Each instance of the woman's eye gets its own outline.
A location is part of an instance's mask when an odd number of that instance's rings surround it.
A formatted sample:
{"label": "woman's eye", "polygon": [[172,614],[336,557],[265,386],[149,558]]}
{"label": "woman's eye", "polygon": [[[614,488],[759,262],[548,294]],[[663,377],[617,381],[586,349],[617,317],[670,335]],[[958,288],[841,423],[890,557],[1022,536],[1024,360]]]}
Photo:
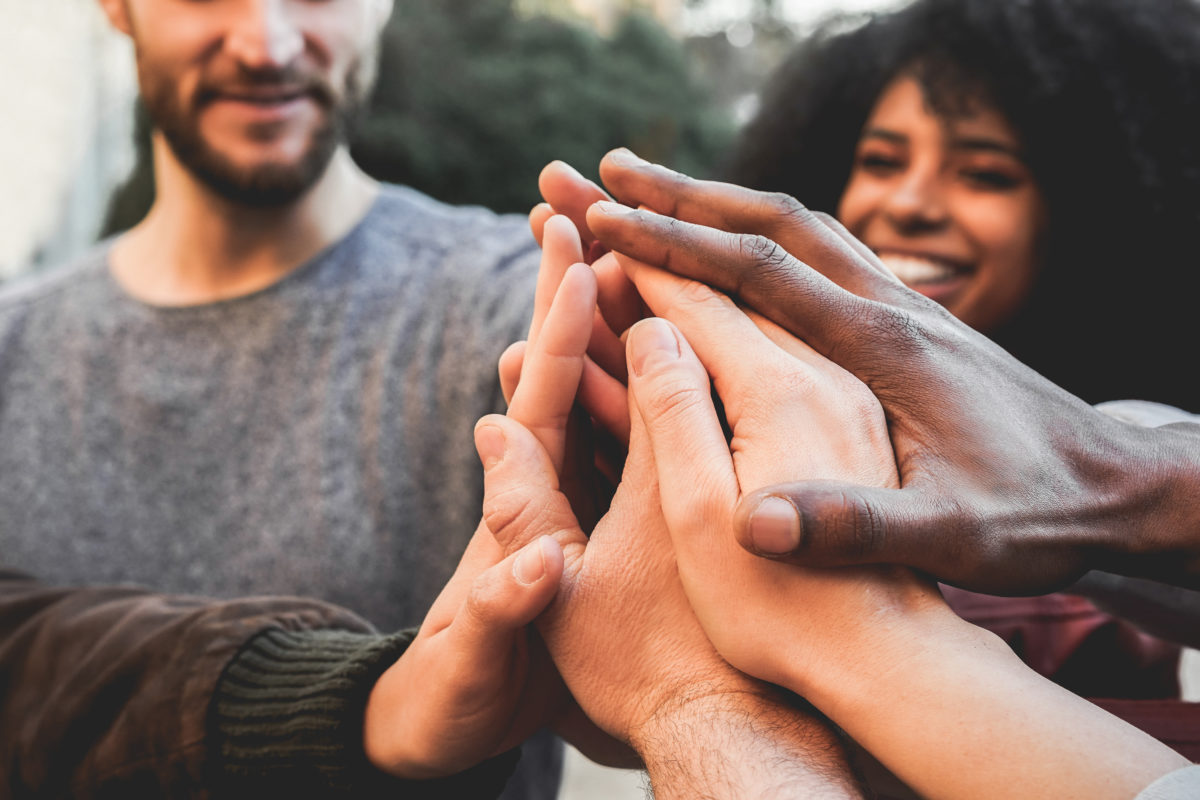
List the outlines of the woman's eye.
{"label": "woman's eye", "polygon": [[962,175],[970,183],[980,188],[992,190],[1010,190],[1020,185],[1022,179],[1009,173],[994,170],[974,169],[962,170]]}
{"label": "woman's eye", "polygon": [[859,167],[869,172],[880,174],[893,172],[902,169],[903,163],[899,158],[877,153],[867,153],[860,156],[859,161]]}

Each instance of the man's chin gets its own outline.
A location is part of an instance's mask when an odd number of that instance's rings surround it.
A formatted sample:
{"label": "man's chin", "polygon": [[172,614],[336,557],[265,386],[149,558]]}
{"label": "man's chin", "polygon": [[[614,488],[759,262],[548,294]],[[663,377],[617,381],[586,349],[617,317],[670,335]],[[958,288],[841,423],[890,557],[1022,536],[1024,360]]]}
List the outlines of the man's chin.
{"label": "man's chin", "polygon": [[239,153],[238,156],[248,156],[245,162],[215,146],[200,134],[197,126],[182,126],[162,129],[166,142],[182,166],[198,181],[218,196],[232,203],[250,207],[269,208],[283,206],[296,201],[315,185],[325,172],[341,139],[338,127],[331,123],[319,128],[311,134],[311,138],[294,158],[284,159],[261,152]]}
{"label": "man's chin", "polygon": [[318,169],[315,165],[270,164],[248,167],[193,171],[194,176],[223,199],[244,206],[260,208],[280,207],[293,203],[305,194],[320,178],[328,161]]}
{"label": "man's chin", "polygon": [[336,141],[317,139],[298,160],[290,161],[269,161],[245,165],[236,163],[215,150],[203,146],[177,153],[182,164],[194,177],[217,195],[232,203],[249,207],[268,208],[284,206],[296,201],[314,186],[327,169],[336,149]]}

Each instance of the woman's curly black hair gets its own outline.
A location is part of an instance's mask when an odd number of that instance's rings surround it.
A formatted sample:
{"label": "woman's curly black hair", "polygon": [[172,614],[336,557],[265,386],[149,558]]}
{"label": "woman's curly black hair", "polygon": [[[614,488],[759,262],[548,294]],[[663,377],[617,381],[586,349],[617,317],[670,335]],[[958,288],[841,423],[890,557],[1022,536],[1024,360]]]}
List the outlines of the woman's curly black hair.
{"label": "woman's curly black hair", "polygon": [[900,72],[913,72],[936,108],[949,109],[969,97],[983,97],[1006,116],[1021,138],[1025,158],[1044,197],[1048,214],[1035,286],[1024,308],[992,337],[1043,374],[1089,401],[1134,397],[1162,401],[1200,412],[1200,370],[1196,276],[1200,271],[1200,3],[1195,0],[919,0],[901,10],[857,20],[833,20],[796,51],[767,85],[757,117],[747,126],[731,160],[727,178],[752,187],[790,193],[813,208],[833,212],[850,175],[857,137],[883,87]]}

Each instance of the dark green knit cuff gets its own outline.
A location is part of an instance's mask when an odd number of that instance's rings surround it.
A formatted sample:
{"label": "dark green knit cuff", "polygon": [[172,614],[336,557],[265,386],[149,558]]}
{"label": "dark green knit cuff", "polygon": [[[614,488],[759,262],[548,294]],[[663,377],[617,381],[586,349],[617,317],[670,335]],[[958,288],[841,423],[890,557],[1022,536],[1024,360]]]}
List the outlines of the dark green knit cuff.
{"label": "dark green knit cuff", "polygon": [[273,628],[252,638],[226,669],[216,687],[210,720],[215,758],[214,797],[273,797],[282,791],[295,791],[306,797],[405,798],[443,797],[488,798],[497,797],[514,768],[520,754],[514,750],[458,775],[431,781],[400,781],[377,770],[367,761],[362,748],[362,726],[368,694],[381,674],[402,654],[416,633],[411,631],[387,637],[338,631],[286,631]]}

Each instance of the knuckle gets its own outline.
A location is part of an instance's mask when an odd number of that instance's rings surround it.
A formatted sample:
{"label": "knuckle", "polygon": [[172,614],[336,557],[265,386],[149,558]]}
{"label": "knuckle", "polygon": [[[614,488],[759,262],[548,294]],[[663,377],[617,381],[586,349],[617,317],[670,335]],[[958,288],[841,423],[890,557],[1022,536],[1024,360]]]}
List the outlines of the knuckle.
{"label": "knuckle", "polygon": [[739,238],[743,258],[753,263],[758,267],[773,273],[777,272],[791,261],[790,254],[775,241],[763,235],[744,235]]}
{"label": "knuckle", "polygon": [[805,205],[791,195],[781,192],[771,192],[765,194],[764,198],[768,207],[779,224],[786,225],[810,225],[814,220],[814,215]]}
{"label": "knuckle", "polygon": [[935,344],[934,335],[921,319],[908,310],[882,303],[868,301],[863,305],[858,334],[854,339],[872,357],[869,361],[884,364],[895,364],[899,359],[911,365],[924,361],[929,355]]}
{"label": "knuckle", "polygon": [[696,484],[696,489],[693,495],[695,502],[689,504],[689,515],[686,532],[700,531],[711,527],[715,524],[727,524],[733,513],[733,508],[725,498],[726,494],[719,486],[713,485],[707,474],[702,474]]}
{"label": "knuckle", "polygon": [[697,281],[689,280],[680,283],[675,300],[681,306],[707,306],[719,300],[719,296],[710,286]]}
{"label": "knuckle", "polygon": [[642,396],[639,405],[647,424],[657,427],[670,428],[681,421],[685,421],[700,407],[704,397],[695,384],[691,380],[679,375],[666,375],[656,380]]}
{"label": "knuckle", "polygon": [[530,490],[520,487],[512,487],[486,494],[483,510],[484,523],[508,553],[514,551],[523,543],[541,535],[551,533],[559,527],[555,525],[554,495],[548,491]]}
{"label": "knuckle", "polygon": [[831,556],[854,563],[868,563],[885,549],[886,534],[882,517],[876,512],[871,503],[843,492],[833,492],[813,509],[815,527],[826,534],[816,544]]}
{"label": "knuckle", "polygon": [[692,191],[695,181],[688,176],[664,166],[656,164],[652,168],[656,179],[666,186],[667,190],[662,198],[666,206],[658,210],[672,219],[678,215],[682,197]]}
{"label": "knuckle", "polygon": [[471,619],[484,624],[491,622],[497,614],[497,588],[491,574],[484,572],[472,585],[464,602],[463,611]]}
{"label": "knuckle", "polygon": [[887,540],[883,518],[870,502],[848,501],[847,508],[852,536],[851,541],[853,549],[864,558],[871,558],[883,550]]}

